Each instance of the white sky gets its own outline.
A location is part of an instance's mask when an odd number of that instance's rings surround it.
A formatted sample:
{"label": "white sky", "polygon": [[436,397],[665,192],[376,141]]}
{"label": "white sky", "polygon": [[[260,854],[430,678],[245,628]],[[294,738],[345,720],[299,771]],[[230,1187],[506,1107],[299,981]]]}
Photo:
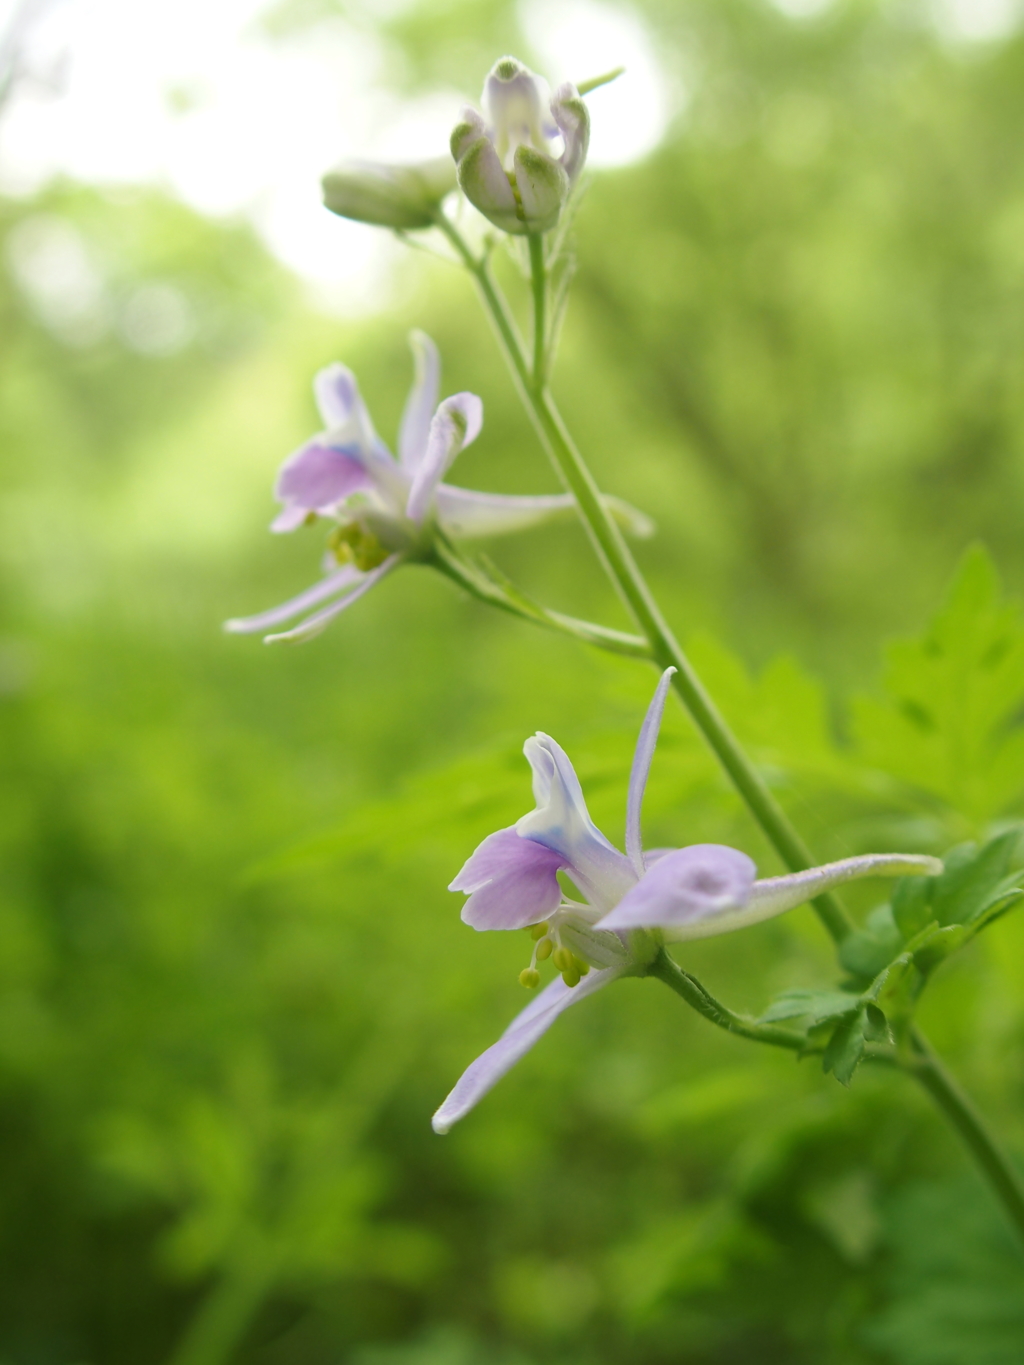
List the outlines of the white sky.
{"label": "white sky", "polygon": [[[387,234],[334,218],[321,207],[318,181],[325,170],[349,155],[407,160],[444,153],[462,102],[478,98],[483,72],[468,73],[466,91],[443,91],[417,101],[399,101],[385,90],[386,52],[377,37],[338,20],[284,42],[270,43],[255,23],[268,0],[55,0],[34,31],[29,60],[38,78],[21,85],[0,123],[0,190],[28,194],[59,172],[96,184],[160,182],[204,214],[247,214],[279,258],[311,282],[324,302],[349,309],[370,308],[398,248]],[[533,0],[523,13],[534,48],[550,62],[549,77],[583,79],[625,62],[629,73],[593,96],[592,165],[623,164],[650,150],[663,134],[670,111],[663,79],[648,35],[633,14],[593,0]],[[0,23],[14,9],[14,0],[0,0]]]}

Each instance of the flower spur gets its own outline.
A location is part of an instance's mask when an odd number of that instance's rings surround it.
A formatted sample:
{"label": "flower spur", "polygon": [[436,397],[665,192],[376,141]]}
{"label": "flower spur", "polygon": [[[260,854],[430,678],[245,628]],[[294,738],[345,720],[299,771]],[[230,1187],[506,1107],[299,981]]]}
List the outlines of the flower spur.
{"label": "flower spur", "polygon": [[[541,733],[527,740],[523,750],[532,768],[536,808],[513,825],[488,836],[469,859],[448,889],[469,893],[461,914],[464,922],[479,930],[531,929],[535,945],[532,961],[519,978],[529,988],[540,983],[536,964],[550,958],[560,974],[516,1017],[500,1039],[470,1065],[432,1119],[435,1131],[443,1133],[465,1115],[544,1034],[566,1008],[623,976],[643,976],[666,943],[725,934],[785,912],[851,879],[873,876],[936,875],[943,864],[928,856],[887,854],[853,857],[796,873],[757,880],[754,861],[738,849],[712,844],[644,851],[641,839],[641,805],[672,673],[671,667],[663,674],[643,724],[634,755],[627,798],[625,856],[597,829],[587,810],[579,780],[566,754],[552,738]],[[583,899],[567,898],[557,877],[560,872],[569,877]]]}

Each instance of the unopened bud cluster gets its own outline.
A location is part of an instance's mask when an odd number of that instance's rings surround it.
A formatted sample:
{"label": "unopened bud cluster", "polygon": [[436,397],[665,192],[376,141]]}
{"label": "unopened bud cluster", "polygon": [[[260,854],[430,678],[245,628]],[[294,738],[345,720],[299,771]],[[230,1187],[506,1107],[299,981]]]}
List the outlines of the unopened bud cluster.
{"label": "unopened bud cluster", "polygon": [[[546,83],[511,56],[497,62],[485,82],[482,100],[483,113],[469,106],[451,136],[451,149],[457,167],[459,184],[472,204],[500,229],[515,235],[542,233],[554,227],[585,163],[589,140],[589,114],[581,95],[572,83],[561,84],[548,99]],[[556,158],[551,144],[560,139],[563,149]]]}

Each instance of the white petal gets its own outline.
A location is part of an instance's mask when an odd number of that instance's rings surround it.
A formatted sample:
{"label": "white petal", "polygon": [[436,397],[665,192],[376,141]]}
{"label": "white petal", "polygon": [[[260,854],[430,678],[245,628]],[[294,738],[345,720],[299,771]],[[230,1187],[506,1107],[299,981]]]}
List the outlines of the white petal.
{"label": "white petal", "polygon": [[415,374],[413,386],[408,398],[401,423],[398,446],[400,462],[407,470],[414,470],[425,455],[431,419],[437,405],[440,379],[440,356],[435,343],[422,331],[415,330],[410,333],[410,342],[414,356]]}
{"label": "white petal", "polygon": [[641,831],[641,811],[644,792],[656,745],[667,694],[676,667],[669,667],[663,673],[645,717],[638,740],[632,765],[628,792],[625,835],[626,851],[638,878],[642,878],[647,870],[643,857]]}
{"label": "white petal", "polygon": [[406,507],[406,515],[413,521],[421,521],[429,509],[440,481],[459,453],[474,440],[481,430],[483,406],[479,397],[471,393],[463,392],[446,399],[440,404],[430,424],[426,451],[414,475]]}

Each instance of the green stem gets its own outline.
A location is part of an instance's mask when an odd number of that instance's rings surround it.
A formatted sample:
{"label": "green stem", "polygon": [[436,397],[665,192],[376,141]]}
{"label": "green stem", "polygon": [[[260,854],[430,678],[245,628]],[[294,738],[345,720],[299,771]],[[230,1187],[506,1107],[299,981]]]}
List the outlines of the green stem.
{"label": "green stem", "polygon": [[[440,214],[438,224],[472,274],[520,394],[543,445],[567,487],[574,494],[584,523],[600,560],[650,644],[651,656],[659,668],[676,667],[672,683],[695,723],[788,870],[798,872],[814,865],[811,855],[713,703],[665,621],[621,533],[603,502],[601,493],[566,428],[545,383],[531,372],[513,317],[492,276],[487,259],[476,257],[449,219]],[[840,943],[854,928],[840,901],[830,893],[814,899],[815,910],[835,941]],[[531,239],[531,261],[538,256]]]}
{"label": "green stem", "polygon": [[[819,1054],[824,1048],[808,1044],[806,1035],[777,1025],[763,1023],[735,1013],[712,996],[696,978],[682,969],[663,947],[645,973],[663,982],[704,1018],[716,1026],[743,1038],[807,1055]],[[895,1053],[890,1049],[868,1044],[865,1051],[866,1059],[894,1066],[898,1065]]]}
{"label": "green stem", "polygon": [[958,1132],[1019,1233],[1024,1237],[1024,1182],[997,1143],[981,1115],[919,1030],[915,1028],[911,1036],[915,1057],[904,1064],[917,1079]]}
{"label": "green stem", "polygon": [[528,239],[531,268],[531,280],[533,301],[534,345],[532,380],[535,385],[542,385],[546,378],[545,350],[546,346],[546,311],[547,283],[544,253],[543,237],[539,234],[530,234]]}
{"label": "green stem", "polygon": [[650,659],[650,647],[645,637],[632,635],[553,611],[535,603],[497,573],[493,566],[481,567],[467,560],[437,533],[429,562],[443,574],[482,601],[533,623],[569,636],[581,642],[618,654],[636,658]]}

